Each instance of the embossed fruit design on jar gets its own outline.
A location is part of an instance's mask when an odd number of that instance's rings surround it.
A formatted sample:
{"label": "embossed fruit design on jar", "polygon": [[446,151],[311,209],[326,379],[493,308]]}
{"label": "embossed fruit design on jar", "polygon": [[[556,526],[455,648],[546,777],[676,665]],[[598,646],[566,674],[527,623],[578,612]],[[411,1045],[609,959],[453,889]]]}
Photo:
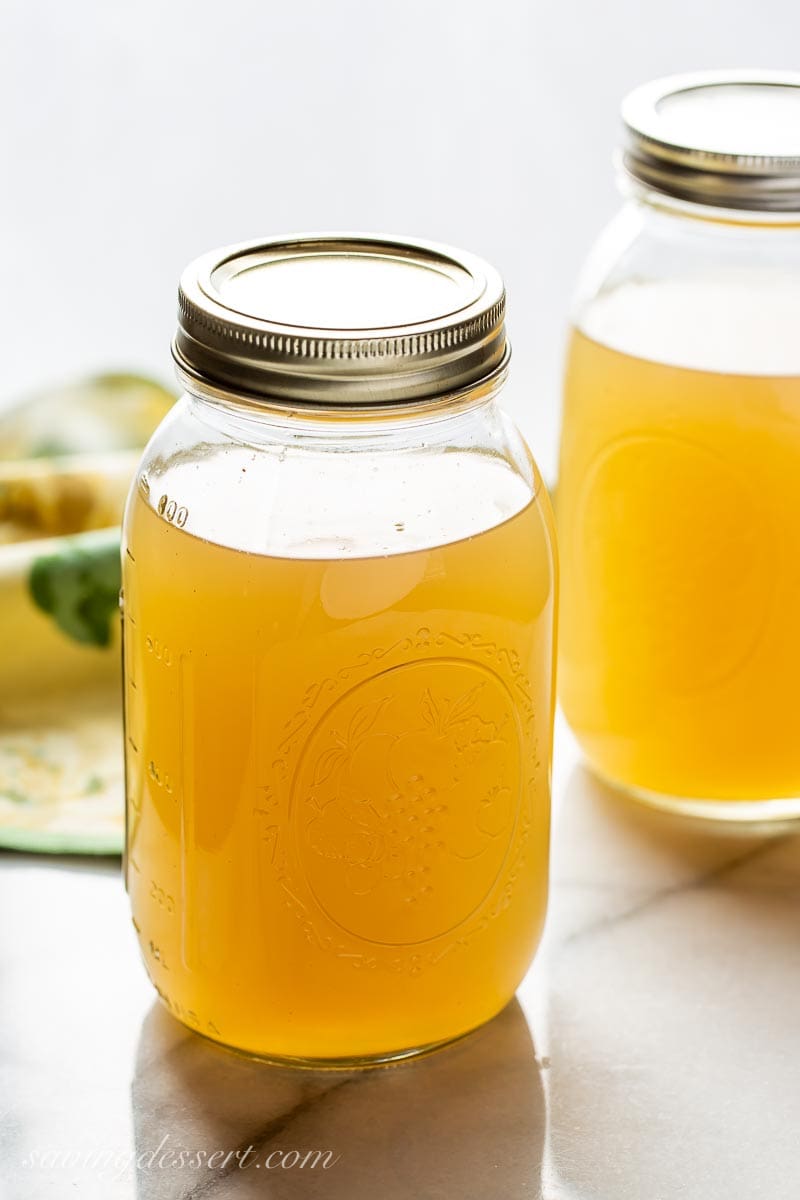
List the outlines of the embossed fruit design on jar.
{"label": "embossed fruit design on jar", "polygon": [[460,1035],[496,1014],[512,996],[535,952],[546,908],[553,698],[554,540],[548,500],[528,450],[498,404],[508,370],[502,283],[487,263],[448,248],[368,237],[310,238],[237,246],[193,263],[182,280],[175,357],[187,390],[146,450],[127,508],[123,562],[128,796],[126,878],[144,961],[161,998],[176,1016],[206,1036],[257,1055],[310,1062],[366,1062],[411,1054]]}
{"label": "embossed fruit design on jar", "polygon": [[[353,691],[382,695],[352,710],[344,737],[326,721],[324,740],[334,743],[318,755],[312,738],[310,779],[302,776],[302,837],[311,854],[305,854],[306,872],[318,901],[337,923],[371,940],[411,946],[455,928],[480,907],[491,890],[506,858],[514,829],[520,778],[520,743],[513,702],[499,678],[487,670],[453,659],[434,659],[403,665]],[[350,692],[335,710],[343,718],[355,700]]]}

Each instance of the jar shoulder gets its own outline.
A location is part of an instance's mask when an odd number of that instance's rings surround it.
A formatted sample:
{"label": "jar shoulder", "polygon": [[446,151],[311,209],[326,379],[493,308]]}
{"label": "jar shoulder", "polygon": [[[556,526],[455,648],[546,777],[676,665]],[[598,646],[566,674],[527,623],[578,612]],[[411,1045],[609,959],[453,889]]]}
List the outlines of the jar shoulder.
{"label": "jar shoulder", "polygon": [[797,375],[800,371],[800,345],[797,341],[794,316],[800,303],[800,226],[750,226],[647,212],[642,205],[626,205],[603,232],[588,257],[578,285],[572,311],[572,324],[590,339],[633,356],[674,365],[741,374]]}
{"label": "jar shoulder", "polygon": [[185,530],[214,543],[249,552],[295,557],[351,557],[405,553],[471,537],[509,519],[532,503],[542,505],[544,528],[548,528],[548,504],[539,473],[527,446],[513,422],[495,406],[450,425],[434,421],[394,431],[350,427],[338,437],[330,429],[310,431],[305,422],[246,420],[218,420],[190,397],[181,398],[145,449],[131,494],[143,497],[150,507]]}

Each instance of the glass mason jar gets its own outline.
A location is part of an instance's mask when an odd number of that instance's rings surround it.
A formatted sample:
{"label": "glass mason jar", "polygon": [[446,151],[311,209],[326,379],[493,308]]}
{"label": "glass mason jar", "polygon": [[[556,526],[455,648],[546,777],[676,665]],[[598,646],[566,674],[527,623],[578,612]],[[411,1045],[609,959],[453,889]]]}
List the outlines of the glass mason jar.
{"label": "glass mason jar", "polygon": [[800,815],[800,487],[800,77],[714,74],[666,79],[636,90],[622,106],[627,139],[621,161],[626,203],[591,255],[578,291],[566,371],[558,508],[564,579],[561,615],[560,697],[567,717],[595,771],[645,801],[686,812],[736,820]]}
{"label": "glass mason jar", "polygon": [[502,280],[490,266],[467,254],[432,245],[365,237],[309,237],[236,246],[200,259],[183,275],[174,356],[186,392],[148,444],[128,502],[123,553],[127,766],[127,884],[144,961],[163,1003],[182,1021],[221,1043],[268,1058],[355,1063],[411,1054],[464,1033],[497,1013],[512,996],[534,954],[546,911],[556,566],[550,505],[528,449],[498,402],[508,371]]}

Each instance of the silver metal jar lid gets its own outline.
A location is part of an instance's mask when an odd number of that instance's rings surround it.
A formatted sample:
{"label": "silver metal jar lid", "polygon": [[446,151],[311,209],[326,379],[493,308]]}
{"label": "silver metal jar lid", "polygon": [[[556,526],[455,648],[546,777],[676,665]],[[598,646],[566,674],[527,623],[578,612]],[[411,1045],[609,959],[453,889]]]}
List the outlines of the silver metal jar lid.
{"label": "silver metal jar lid", "polygon": [[621,106],[625,135],[621,162],[628,174],[645,186],[678,199],[717,207],[769,212],[800,212],[800,74],[762,71],[717,71],[668,77],[645,84],[628,95]]}
{"label": "silver metal jar lid", "polygon": [[266,239],[225,248],[199,257],[184,271],[179,288],[179,326],[172,348],[179,374],[189,387],[252,399],[327,405],[364,405],[407,402],[451,393],[491,377],[504,369],[509,353],[504,327],[505,297],[502,280],[493,267],[473,255],[438,244],[374,236],[333,234]]}

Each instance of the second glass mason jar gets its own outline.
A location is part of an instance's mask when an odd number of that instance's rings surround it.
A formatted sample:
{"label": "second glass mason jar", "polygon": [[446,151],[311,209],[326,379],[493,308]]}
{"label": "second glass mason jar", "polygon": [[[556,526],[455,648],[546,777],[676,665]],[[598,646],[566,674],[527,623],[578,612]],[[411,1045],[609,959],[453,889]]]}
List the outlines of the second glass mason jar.
{"label": "second glass mason jar", "polygon": [[590,257],[578,294],[566,374],[558,506],[564,576],[560,684],[564,711],[595,770],[654,804],[732,820],[800,815],[800,417],[800,76],[713,73],[657,81],[633,92],[622,107],[627,139],[621,159],[627,202]]}
{"label": "second glass mason jar", "polygon": [[510,999],[530,962],[544,921],[547,883],[556,565],[550,506],[530,453],[498,402],[508,368],[503,286],[495,270],[473,256],[434,245],[365,237],[308,237],[235,246],[197,260],[183,276],[174,357],[187,392],[151,439],[132,489],[124,525],[123,571],[127,778],[127,884],[144,961],[163,1002],[184,1022],[213,1039],[258,1055],[311,1062],[368,1062],[413,1053],[462,1034],[492,1016]]}

